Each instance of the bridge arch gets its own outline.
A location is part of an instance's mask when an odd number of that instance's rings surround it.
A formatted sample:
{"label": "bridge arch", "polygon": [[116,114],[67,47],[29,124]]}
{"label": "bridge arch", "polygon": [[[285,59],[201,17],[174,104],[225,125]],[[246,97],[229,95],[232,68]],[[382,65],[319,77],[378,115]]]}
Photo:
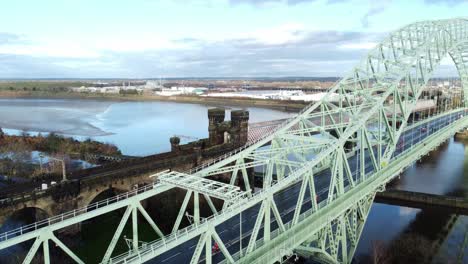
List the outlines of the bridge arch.
{"label": "bridge arch", "polygon": [[[462,81],[464,94],[468,94],[467,41],[468,34],[467,29],[468,20],[459,19],[443,21],[415,23],[397,30],[373,49],[352,71],[348,76],[344,78],[333,88],[331,92],[338,92],[342,100],[349,100],[350,96],[361,96],[362,102],[353,105],[362,105],[368,102],[372,107],[371,114],[357,122],[350,123],[346,130],[351,131],[358,131],[364,129],[366,125],[372,122],[387,126],[384,138],[386,147],[381,160],[387,163],[391,158],[402,131],[407,124],[409,115],[415,107],[422,91],[433,72],[443,58],[450,55],[453,59]],[[387,115],[388,121],[386,125],[383,121],[376,121],[383,114]],[[395,109],[399,114],[394,114],[387,109],[392,107],[392,102]],[[308,109],[318,108],[322,102],[311,107]],[[400,122],[403,124],[399,127],[392,125]],[[342,139],[350,136],[342,135]],[[346,131],[343,129],[340,134]],[[359,113],[360,109],[354,113]]]}
{"label": "bridge arch", "polygon": [[[300,120],[315,112],[321,112],[334,126],[337,137],[319,130],[323,137],[329,137],[328,152],[321,148],[317,153],[317,158],[304,167],[317,167],[323,160],[332,168],[330,185],[328,191],[328,204],[347,192],[345,186],[352,188],[357,184],[367,181],[366,176],[367,164],[371,164],[375,173],[391,164],[393,156],[399,153],[397,147],[409,124],[408,119],[420,98],[423,89],[442,59],[448,56],[452,58],[461,80],[463,104],[459,106],[458,113],[465,113],[468,102],[468,20],[464,19],[434,21],[415,23],[397,30],[373,49],[348,75],[335,85],[322,101],[311,105],[283,131],[279,131],[275,136],[279,137],[294,125],[298,124],[304,127],[304,123]],[[376,190],[370,192],[361,200],[346,201],[356,206],[338,219],[334,219],[318,233],[319,239],[304,242],[319,258],[329,257],[338,262],[350,262],[349,256],[353,255],[356,246],[334,241],[329,235],[340,237],[348,231],[341,229],[348,225],[346,221],[352,218],[351,214],[358,214],[357,222],[365,223]],[[359,142],[361,151],[357,150],[355,154],[359,156],[359,165],[354,180],[344,149],[344,144],[350,141]],[[325,99],[335,93],[339,99],[333,105]],[[359,239],[360,231],[357,227],[357,233],[351,234]],[[318,127],[324,128],[327,122],[321,122]],[[378,127],[378,132],[372,131],[372,127]],[[346,184],[345,181],[356,181],[352,184]],[[385,188],[385,180],[380,188]],[[464,115],[457,114],[457,119]],[[345,126],[335,125],[341,123]],[[354,240],[349,237],[344,239]],[[337,116],[331,116],[330,112]]]}
{"label": "bridge arch", "polygon": [[457,43],[456,45],[449,53],[449,54],[453,61],[458,72],[463,90],[463,97],[465,106],[468,106],[468,40]]}
{"label": "bridge arch", "polygon": [[83,207],[85,207],[97,202],[113,197],[121,193],[128,191],[129,190],[123,190],[116,188],[112,186],[110,186],[103,188],[91,189],[87,192],[91,192],[86,196],[85,196],[83,201],[82,203]]}
{"label": "bridge arch", "polygon": [[[301,179],[301,189],[295,210],[293,224],[298,221],[303,202],[307,197],[304,190],[311,190],[310,196],[314,195],[328,204],[341,205],[346,202],[347,208],[339,218],[330,219],[311,240],[305,238],[304,243],[315,249],[314,252],[324,252],[338,262],[349,262],[354,250],[376,192],[385,188],[386,180],[374,181],[368,174],[369,167],[375,176],[386,169],[393,162],[393,158],[404,151],[399,146],[400,141],[412,124],[408,123],[409,115],[413,112],[428,81],[443,58],[451,55],[462,81],[463,95],[468,94],[468,67],[467,63],[468,19],[454,19],[449,20],[417,22],[396,30],[369,52],[351,72],[333,86],[321,100],[308,106],[297,116],[271,134],[232,158],[228,158],[200,172],[201,176],[207,174],[255,152],[259,147],[271,142],[271,153],[281,153],[272,159],[268,158],[263,165],[271,171],[282,166],[289,155],[295,155],[302,163],[295,169],[278,177],[278,182],[284,178],[283,188],[294,179]],[[330,179],[323,199],[309,183],[314,180],[311,175],[325,167],[330,169]],[[358,194],[352,200],[336,204],[338,199],[351,191]],[[265,179],[264,188],[275,188],[273,176],[271,172]],[[360,193],[361,188],[372,181],[379,184],[377,188]],[[464,104],[457,109],[457,120],[466,110],[468,99],[464,96]],[[314,155],[311,159],[302,153],[305,144]],[[349,150],[344,147],[347,142],[356,142],[356,148]],[[321,140],[306,139],[307,135],[320,134]],[[265,198],[261,203],[267,207],[272,202]],[[354,156],[357,164],[350,164],[349,156]],[[312,210],[319,210],[316,205],[312,202]],[[330,236],[341,239],[339,242]],[[251,258],[257,261],[262,258]],[[261,156],[253,158],[261,160]]]}
{"label": "bridge arch", "polygon": [[14,211],[7,216],[5,216],[0,227],[0,233],[6,230],[10,230],[42,220],[52,216],[51,211],[49,213],[47,209],[43,209],[39,207],[33,206],[28,206]]}

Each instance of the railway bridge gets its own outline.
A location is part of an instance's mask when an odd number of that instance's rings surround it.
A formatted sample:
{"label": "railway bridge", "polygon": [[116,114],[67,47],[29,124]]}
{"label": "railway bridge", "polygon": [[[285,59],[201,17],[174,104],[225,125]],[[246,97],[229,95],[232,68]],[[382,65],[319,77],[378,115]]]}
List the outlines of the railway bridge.
{"label": "railway bridge", "polygon": [[[51,256],[49,248],[51,241],[77,263],[83,263],[79,256],[56,236],[57,232],[86,220],[120,209],[125,211],[102,257],[101,263],[273,263],[295,253],[307,255],[323,263],[349,263],[352,259],[376,192],[384,191],[387,183],[396,177],[400,172],[460,130],[468,126],[468,98],[464,96],[468,91],[468,19],[451,19],[447,20],[417,22],[404,27],[392,33],[380,43],[347,75],[333,86],[321,100],[308,106],[296,116],[287,120],[261,137],[209,164],[185,172],[165,171],[152,175],[153,183],[126,193],[4,233],[0,235],[0,250],[29,241],[33,241],[23,263],[30,263],[40,248],[45,263],[49,263]],[[430,116],[418,120],[410,116],[420,100],[422,91],[442,59],[449,55],[456,65],[463,87],[462,99]],[[171,231],[164,234],[158,226],[159,219],[152,218],[141,204],[145,200],[176,188],[185,191],[185,197]],[[248,183],[249,169],[263,174],[262,188],[252,190],[235,184],[238,178],[244,178],[244,184]],[[115,252],[116,243],[122,238],[122,232],[127,222],[131,222],[130,250],[123,252]],[[154,229],[154,240],[140,241],[139,216]],[[210,215],[201,215],[199,205],[201,195],[210,205],[214,199],[224,202],[221,210],[212,205]],[[188,226],[181,226],[181,220],[186,215],[189,202],[193,202],[193,209],[189,213],[194,221]],[[216,180],[216,175],[230,175],[230,181],[225,183]]]}
{"label": "railway bridge", "polygon": [[[184,144],[180,144],[180,138],[175,136],[170,139],[171,151],[143,157],[126,157],[120,158],[95,155],[90,158],[110,161],[102,166],[66,173],[68,181],[60,182],[62,175],[54,175],[48,178],[46,189],[42,187],[43,182],[28,182],[0,190],[0,225],[4,229],[3,225],[7,219],[20,215],[25,212],[34,211],[40,216],[52,216],[78,208],[85,207],[103,197],[105,193],[122,193],[153,182],[148,176],[153,173],[169,169],[170,170],[187,171],[245,144],[261,133],[255,132],[272,126],[272,122],[254,123],[249,135],[248,128],[249,112],[242,110],[231,110],[231,121],[225,121],[225,109],[214,108],[208,110],[209,128],[209,138],[202,139]],[[51,185],[53,181],[57,182]]]}

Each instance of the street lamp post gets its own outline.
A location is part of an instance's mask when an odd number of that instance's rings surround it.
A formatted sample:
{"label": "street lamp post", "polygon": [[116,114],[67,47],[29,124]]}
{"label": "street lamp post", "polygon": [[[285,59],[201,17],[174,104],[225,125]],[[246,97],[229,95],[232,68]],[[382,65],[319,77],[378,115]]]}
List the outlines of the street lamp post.
{"label": "street lamp post", "polygon": [[53,160],[60,161],[62,164],[62,173],[63,177],[62,182],[63,182],[67,181],[66,172],[65,161],[64,159],[60,159],[52,157],[48,157]]}

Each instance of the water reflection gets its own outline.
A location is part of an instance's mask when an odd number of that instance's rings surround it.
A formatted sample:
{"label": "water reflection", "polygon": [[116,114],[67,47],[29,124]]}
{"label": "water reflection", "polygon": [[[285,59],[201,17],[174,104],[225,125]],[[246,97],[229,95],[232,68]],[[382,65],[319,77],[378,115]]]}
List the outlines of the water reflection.
{"label": "water reflection", "polygon": [[[208,125],[207,110],[213,106],[194,104],[167,102],[123,102],[80,100],[48,99],[0,99],[0,127],[5,128],[4,132],[20,134],[22,130],[41,132],[57,132],[71,135],[83,140],[89,137],[98,141],[112,143],[118,146],[124,154],[142,156],[170,150],[169,138],[174,135],[184,135],[196,138],[204,138],[208,136]],[[231,109],[244,109],[250,111],[250,122],[257,122],[285,118],[294,114],[276,110],[253,107],[244,107],[224,106],[228,110],[225,118],[229,119]]]}
{"label": "water reflection", "polygon": [[[444,243],[451,243],[455,241],[460,241],[460,236],[464,236],[465,230],[468,223],[468,217],[464,216],[457,217],[442,211],[423,209],[425,210],[397,206],[374,203],[370,212],[357,249],[356,258],[359,262],[367,263],[364,256],[369,256],[375,254],[376,241],[380,241],[388,248],[395,248],[397,243],[401,243],[405,240],[417,238],[421,244],[420,248],[427,244],[432,248],[426,253],[435,263],[446,262],[453,258],[444,253],[450,247],[444,247]],[[451,195],[461,197],[468,197],[468,191],[465,183],[468,183],[468,164],[465,154],[468,150],[468,144],[450,139],[436,150],[424,157],[406,170],[389,188],[438,194]],[[409,259],[400,259],[399,263],[405,263]],[[452,239],[451,236],[457,239]]]}

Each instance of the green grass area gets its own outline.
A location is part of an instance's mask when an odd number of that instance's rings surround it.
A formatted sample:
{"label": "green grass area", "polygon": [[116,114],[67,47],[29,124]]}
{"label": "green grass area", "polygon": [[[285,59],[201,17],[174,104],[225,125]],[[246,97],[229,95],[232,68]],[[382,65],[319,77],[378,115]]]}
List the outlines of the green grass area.
{"label": "green grass area", "polygon": [[66,88],[73,87],[87,86],[92,85],[88,82],[80,81],[40,81],[34,80],[36,81],[0,81],[0,90],[13,91],[64,91],[68,89]]}

